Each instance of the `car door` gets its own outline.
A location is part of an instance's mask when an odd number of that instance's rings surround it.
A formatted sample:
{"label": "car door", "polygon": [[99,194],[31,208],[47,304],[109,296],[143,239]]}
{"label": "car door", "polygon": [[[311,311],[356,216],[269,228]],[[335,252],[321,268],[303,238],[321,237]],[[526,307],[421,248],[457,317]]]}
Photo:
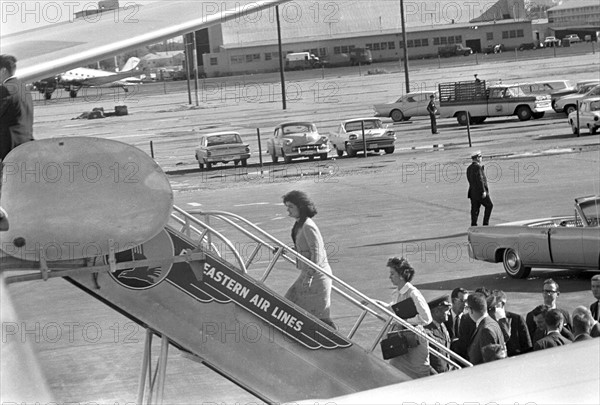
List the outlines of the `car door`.
{"label": "car door", "polygon": [[281,156],[281,139],[282,129],[281,127],[277,127],[274,131],[273,139],[272,139],[275,156]]}
{"label": "car door", "polygon": [[553,264],[562,265],[566,268],[571,266],[576,267],[585,266],[585,257],[583,249],[583,227],[571,226],[560,226],[549,229],[549,238],[550,248]]}
{"label": "car door", "polygon": [[511,99],[511,94],[507,88],[492,88],[490,91],[490,95],[488,101],[488,115],[492,116],[503,115],[511,115],[513,111],[510,111],[509,106]]}

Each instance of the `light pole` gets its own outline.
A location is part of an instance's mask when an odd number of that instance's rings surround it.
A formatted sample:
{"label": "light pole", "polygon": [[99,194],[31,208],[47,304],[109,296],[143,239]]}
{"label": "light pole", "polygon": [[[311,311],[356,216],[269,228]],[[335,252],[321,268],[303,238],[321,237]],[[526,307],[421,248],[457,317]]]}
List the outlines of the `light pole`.
{"label": "light pole", "polygon": [[407,39],[405,23],[404,10],[404,4],[403,0],[400,0],[401,25],[403,36],[403,41],[404,63],[404,68],[406,88],[406,92],[408,93],[410,92],[409,73],[408,59],[407,48]]}

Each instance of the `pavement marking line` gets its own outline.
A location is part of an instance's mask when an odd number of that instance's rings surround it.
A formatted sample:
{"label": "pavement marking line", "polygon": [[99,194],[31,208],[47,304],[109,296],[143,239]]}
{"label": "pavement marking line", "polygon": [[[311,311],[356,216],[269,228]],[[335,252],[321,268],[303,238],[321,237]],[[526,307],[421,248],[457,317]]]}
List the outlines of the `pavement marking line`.
{"label": "pavement marking line", "polygon": [[249,206],[264,205],[268,205],[271,203],[265,202],[260,202],[256,203],[243,204],[233,205],[236,207],[245,207]]}

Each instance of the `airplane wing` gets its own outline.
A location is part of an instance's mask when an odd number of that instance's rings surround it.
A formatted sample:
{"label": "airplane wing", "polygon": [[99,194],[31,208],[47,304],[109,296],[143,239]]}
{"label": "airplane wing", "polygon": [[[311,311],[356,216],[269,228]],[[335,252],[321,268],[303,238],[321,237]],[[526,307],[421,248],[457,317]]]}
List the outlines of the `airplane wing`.
{"label": "airplane wing", "polygon": [[92,77],[85,79],[71,82],[72,84],[76,84],[84,86],[100,86],[106,84],[116,82],[128,78],[132,77],[136,72],[127,71],[129,72],[125,72],[117,73],[111,75],[105,76]]}
{"label": "airplane wing", "polygon": [[[269,18],[263,10],[290,0],[266,0],[242,2],[217,2],[194,0],[165,0],[140,6],[130,1],[119,8],[47,26],[0,37],[0,53],[14,55],[17,59],[17,76],[22,80],[28,82],[42,79],[110,56],[231,20],[247,18],[257,21],[261,18]],[[228,3],[231,8],[226,9]]]}

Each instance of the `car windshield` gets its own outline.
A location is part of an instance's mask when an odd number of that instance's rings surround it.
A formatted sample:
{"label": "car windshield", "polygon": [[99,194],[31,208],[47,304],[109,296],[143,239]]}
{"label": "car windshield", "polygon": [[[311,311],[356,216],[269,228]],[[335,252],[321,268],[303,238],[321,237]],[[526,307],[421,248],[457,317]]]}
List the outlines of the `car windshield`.
{"label": "car windshield", "polygon": [[213,146],[227,144],[236,143],[240,143],[242,142],[238,134],[223,134],[221,135],[217,135],[211,136],[207,138],[207,146]]}
{"label": "car windshield", "polygon": [[362,121],[355,121],[349,122],[345,124],[345,130],[348,132],[359,131],[363,130],[362,129],[361,123],[364,123],[364,128],[365,130],[376,129],[382,128],[382,124],[381,121],[377,120],[366,120]]}
{"label": "car windshield", "polygon": [[316,128],[314,124],[305,124],[300,123],[296,124],[286,125],[282,127],[283,134],[290,134],[303,133],[312,132],[316,131]]}
{"label": "car windshield", "polygon": [[580,206],[586,221],[589,226],[599,227],[600,211],[600,200],[596,199],[580,204]]}

